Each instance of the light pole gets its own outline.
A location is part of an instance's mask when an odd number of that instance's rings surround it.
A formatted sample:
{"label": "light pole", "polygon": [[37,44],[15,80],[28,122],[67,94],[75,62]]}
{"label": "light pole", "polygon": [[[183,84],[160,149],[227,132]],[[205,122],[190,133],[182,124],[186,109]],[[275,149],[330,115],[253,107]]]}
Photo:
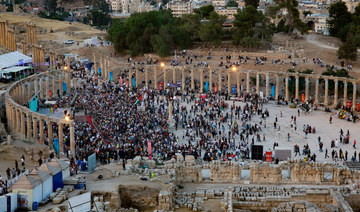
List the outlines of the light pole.
{"label": "light pole", "polygon": [[166,83],[166,75],[165,64],[166,63],[162,62],[160,63],[160,67],[163,71],[163,88],[165,91]]}

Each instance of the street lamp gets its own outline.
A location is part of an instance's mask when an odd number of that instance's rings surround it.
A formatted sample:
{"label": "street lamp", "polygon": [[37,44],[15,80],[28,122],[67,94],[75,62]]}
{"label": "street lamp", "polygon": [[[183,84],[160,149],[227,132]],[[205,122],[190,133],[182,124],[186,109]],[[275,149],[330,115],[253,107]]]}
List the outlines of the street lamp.
{"label": "street lamp", "polygon": [[232,66],[232,71],[235,71],[233,72],[237,71],[237,67],[236,66]]}
{"label": "street lamp", "polygon": [[163,62],[161,62],[160,65],[161,68],[164,68],[165,67],[165,63]]}
{"label": "street lamp", "polygon": [[66,66],[64,66],[63,69],[66,70],[69,68]]}

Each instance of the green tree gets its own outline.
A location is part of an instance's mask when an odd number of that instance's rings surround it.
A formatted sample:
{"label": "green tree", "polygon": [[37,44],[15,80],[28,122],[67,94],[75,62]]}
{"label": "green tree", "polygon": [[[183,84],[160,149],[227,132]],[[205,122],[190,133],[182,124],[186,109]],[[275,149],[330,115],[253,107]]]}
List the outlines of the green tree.
{"label": "green tree", "polygon": [[100,11],[95,9],[91,11],[91,16],[92,24],[101,28],[101,27],[105,27],[109,25],[111,21],[111,17],[108,14],[108,13]]}
{"label": "green tree", "polygon": [[45,4],[48,11],[51,12],[56,12],[57,6],[57,0],[46,0]]}
{"label": "green tree", "polygon": [[226,3],[226,7],[238,7],[238,3],[234,0],[229,0],[227,4]]}
{"label": "green tree", "polygon": [[[284,19],[289,26],[289,33],[296,29],[303,33],[307,31],[307,27],[305,23],[303,23],[300,19],[300,14],[297,8],[298,4],[298,0],[275,0],[273,1],[277,4],[274,6],[268,6],[267,11],[268,15],[274,19],[278,17],[280,17]],[[285,9],[286,13],[283,13]]]}
{"label": "green tree", "polygon": [[346,41],[342,43],[337,52],[338,57],[341,58],[348,60],[356,61],[357,59],[357,47],[355,43],[354,35],[351,33],[349,33]]}
{"label": "green tree", "polygon": [[203,6],[198,9],[194,9],[194,13],[198,14],[199,16],[200,14],[200,18],[203,19],[208,19],[210,17],[210,13],[214,11],[214,6],[212,5],[205,5],[207,6]]}
{"label": "green tree", "polygon": [[249,6],[253,6],[256,10],[259,5],[259,0],[245,0],[245,7]]}
{"label": "green tree", "polygon": [[160,29],[160,30],[159,34],[154,35],[151,39],[151,43],[153,47],[155,52],[161,57],[164,57],[169,55],[173,45],[174,45],[172,37],[170,31],[172,30],[168,27],[170,26],[162,26]]}
{"label": "green tree", "polygon": [[349,29],[350,28],[349,23],[351,23],[351,13],[349,12],[345,2],[340,1],[330,5],[329,12],[329,18],[327,21],[327,23],[329,27],[329,31],[330,35],[340,38],[342,41],[346,41],[347,33]]}
{"label": "green tree", "polygon": [[239,10],[237,14],[235,14],[235,19],[233,22],[234,27],[233,32],[233,44],[238,46],[249,47],[257,47],[261,46],[263,42],[270,42],[272,38],[273,31],[270,27],[269,21],[262,13],[258,11],[252,6],[247,6],[243,11]]}
{"label": "green tree", "polygon": [[214,10],[210,14],[209,21],[201,26],[199,32],[199,36],[202,41],[206,42],[210,42],[214,44],[220,44],[222,40],[224,32],[222,26],[226,19],[226,16],[222,16],[218,15]]}
{"label": "green tree", "polygon": [[313,13],[310,11],[303,11],[304,18],[305,16],[306,18],[308,14],[309,15],[311,16]]}
{"label": "green tree", "polygon": [[97,10],[99,10],[105,13],[109,13],[110,7],[110,5],[104,0],[94,0],[93,4],[93,8]]}

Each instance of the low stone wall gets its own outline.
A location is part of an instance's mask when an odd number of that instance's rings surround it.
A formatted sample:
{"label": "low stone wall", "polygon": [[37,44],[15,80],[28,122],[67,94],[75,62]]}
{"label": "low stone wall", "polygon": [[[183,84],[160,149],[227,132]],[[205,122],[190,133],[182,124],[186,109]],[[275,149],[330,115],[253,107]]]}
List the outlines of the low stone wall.
{"label": "low stone wall", "polygon": [[202,169],[210,169],[210,177],[209,181],[220,183],[232,183],[255,184],[311,184],[350,185],[354,183],[359,184],[360,180],[360,171],[352,171],[345,167],[338,166],[328,163],[327,164],[296,161],[281,162],[279,165],[266,163],[246,163],[226,161],[227,162],[214,161],[208,164],[207,163],[197,164],[195,162],[191,156],[186,156],[185,162],[177,160],[176,166],[177,182],[203,182]]}

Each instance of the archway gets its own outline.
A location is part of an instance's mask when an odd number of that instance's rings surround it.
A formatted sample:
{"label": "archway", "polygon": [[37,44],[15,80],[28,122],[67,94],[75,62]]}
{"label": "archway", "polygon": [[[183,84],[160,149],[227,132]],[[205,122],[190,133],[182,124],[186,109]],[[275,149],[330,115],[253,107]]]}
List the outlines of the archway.
{"label": "archway", "polygon": [[308,26],[310,30],[315,31],[315,25],[314,21],[310,21],[307,23],[307,27]]}

